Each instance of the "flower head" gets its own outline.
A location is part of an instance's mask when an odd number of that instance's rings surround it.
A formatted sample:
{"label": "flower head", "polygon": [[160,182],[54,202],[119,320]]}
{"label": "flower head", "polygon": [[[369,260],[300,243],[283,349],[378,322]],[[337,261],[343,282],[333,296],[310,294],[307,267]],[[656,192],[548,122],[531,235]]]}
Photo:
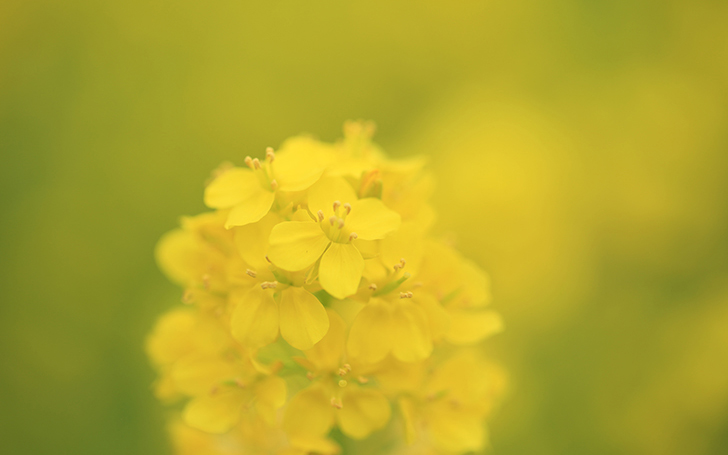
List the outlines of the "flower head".
{"label": "flower head", "polygon": [[159,321],[147,342],[147,352],[159,374],[155,393],[163,402],[183,402],[169,427],[178,454],[228,454],[245,453],[291,455],[340,453],[338,442],[350,443],[384,434],[393,442],[391,453],[464,453],[482,448],[486,440],[484,425],[502,389],[502,373],[463,347],[475,345],[503,328],[499,315],[489,308],[488,277],[475,265],[429,234],[435,215],[427,200],[433,187],[423,159],[391,160],[371,139],[372,123],[348,122],[342,142],[328,145],[307,137],[289,138],[276,153],[269,148],[261,158],[245,157],[244,166],[222,166],[205,190],[205,204],[215,211],[183,219],[181,227],[162,237],[155,252],[161,269],[182,288],[182,306],[167,313]]}

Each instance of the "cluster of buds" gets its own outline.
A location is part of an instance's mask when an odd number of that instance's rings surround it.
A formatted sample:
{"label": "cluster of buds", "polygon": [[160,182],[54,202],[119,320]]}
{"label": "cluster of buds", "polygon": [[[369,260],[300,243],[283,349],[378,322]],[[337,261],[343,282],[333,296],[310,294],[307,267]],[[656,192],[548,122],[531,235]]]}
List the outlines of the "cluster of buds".
{"label": "cluster of buds", "polygon": [[244,167],[225,166],[215,172],[205,191],[205,204],[214,211],[183,219],[181,227],[163,236],[155,252],[162,271],[183,288],[182,304],[161,317],[148,340],[147,351],[159,374],[154,390],[161,401],[183,405],[170,416],[170,431],[177,454],[267,454],[290,455],[356,453],[364,439],[381,454],[460,454],[482,449],[486,444],[486,422],[504,390],[504,373],[481,355],[481,342],[502,329],[501,317],[489,308],[489,284],[483,271],[448,245],[430,236],[435,214],[427,201],[433,184],[422,159],[391,160],[371,140],[373,125],[354,121],[345,125],[343,141],[330,145],[305,136],[288,139],[277,152],[267,148],[264,159],[246,157]]}

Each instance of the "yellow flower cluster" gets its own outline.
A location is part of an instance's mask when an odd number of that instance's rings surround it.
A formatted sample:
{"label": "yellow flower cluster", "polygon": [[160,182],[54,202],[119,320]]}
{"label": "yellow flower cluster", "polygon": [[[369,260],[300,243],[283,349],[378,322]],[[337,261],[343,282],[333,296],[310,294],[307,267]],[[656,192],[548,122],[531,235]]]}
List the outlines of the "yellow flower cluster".
{"label": "yellow flower cluster", "polygon": [[332,145],[306,137],[289,138],[276,153],[268,148],[264,159],[246,157],[244,167],[221,166],[205,189],[204,202],[215,211],[183,219],[181,228],[166,234],[157,245],[157,259],[164,272],[184,289],[183,306],[162,316],[148,340],[147,351],[159,373],[155,394],[164,402],[180,402],[182,407],[170,416],[170,431],[178,454],[202,455],[233,454],[331,454],[356,452],[364,438],[379,453],[410,454],[459,454],[483,448],[486,442],[485,421],[504,388],[503,372],[483,359],[473,345],[502,329],[499,315],[486,307],[489,302],[488,276],[446,244],[427,236],[435,216],[427,201],[433,185],[421,159],[391,160],[371,141],[372,124],[351,121],[344,126],[345,139]]}

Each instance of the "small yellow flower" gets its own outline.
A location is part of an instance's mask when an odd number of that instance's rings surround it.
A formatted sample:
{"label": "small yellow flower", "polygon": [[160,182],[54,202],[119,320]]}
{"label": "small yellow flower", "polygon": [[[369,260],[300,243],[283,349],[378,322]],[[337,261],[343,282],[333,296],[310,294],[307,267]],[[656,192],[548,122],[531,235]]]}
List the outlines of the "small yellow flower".
{"label": "small yellow flower", "polygon": [[357,377],[357,369],[345,362],[344,348],[346,336],[346,325],[339,315],[330,310],[329,316],[331,323],[330,330],[321,342],[311,349],[305,352],[306,360],[301,362],[313,373],[314,383],[294,396],[287,409],[283,421],[284,428],[293,438],[302,439],[312,436],[316,438],[327,434],[334,425],[338,426],[344,434],[355,439],[362,439],[386,424],[390,417],[390,405],[382,393],[377,390],[360,386],[357,382],[364,382]]}
{"label": "small yellow flower", "polygon": [[400,216],[395,212],[387,208],[379,199],[371,198],[359,199],[350,185],[343,178],[329,177],[321,180],[309,190],[308,201],[308,210],[317,219],[305,221],[295,221],[283,222],[271,230],[269,257],[272,262],[283,269],[292,271],[303,270],[321,259],[319,266],[319,279],[322,287],[332,296],[341,299],[356,293],[364,267],[364,260],[355,240],[377,240],[396,230],[400,224]]}
{"label": "small yellow flower", "polygon": [[246,164],[249,169],[236,167],[223,170],[205,189],[205,203],[208,207],[218,209],[230,209],[224,227],[242,226],[259,221],[268,213],[272,206],[277,192],[293,192],[305,190],[320,178],[325,168],[316,160],[306,153],[306,149],[294,147],[275,154],[270,147],[266,152],[266,159],[262,162],[256,158],[246,157]]}
{"label": "small yellow flower", "polygon": [[283,338],[296,349],[308,349],[321,340],[329,329],[329,319],[323,306],[315,296],[301,287],[285,285],[277,282],[270,282],[254,287],[237,298],[238,302],[232,315],[231,328],[233,336],[242,343],[252,347],[261,347],[272,343],[277,337],[279,330]]}

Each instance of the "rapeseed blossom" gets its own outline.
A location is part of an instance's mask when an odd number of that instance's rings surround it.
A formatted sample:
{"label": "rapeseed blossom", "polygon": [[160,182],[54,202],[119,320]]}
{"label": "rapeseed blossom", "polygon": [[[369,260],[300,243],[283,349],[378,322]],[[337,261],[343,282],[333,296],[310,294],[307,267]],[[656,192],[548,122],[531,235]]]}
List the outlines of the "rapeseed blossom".
{"label": "rapeseed blossom", "polygon": [[265,454],[294,455],[355,453],[362,439],[381,440],[381,454],[460,454],[483,449],[487,444],[486,421],[504,393],[504,373],[480,355],[477,344],[502,329],[501,317],[487,306],[491,302],[487,274],[429,232],[436,215],[427,200],[433,188],[423,159],[391,160],[370,140],[374,129],[370,123],[348,122],[341,142],[329,145],[305,136],[288,139],[278,152],[267,148],[264,159],[245,157],[245,167],[220,166],[205,189],[204,201],[214,211],[182,219],[181,227],[163,236],[155,252],[159,265],[172,281],[183,287],[182,305],[162,316],[147,341],[147,351],[159,374],[154,393],[164,402],[182,404],[170,417],[169,430],[177,454]]}

